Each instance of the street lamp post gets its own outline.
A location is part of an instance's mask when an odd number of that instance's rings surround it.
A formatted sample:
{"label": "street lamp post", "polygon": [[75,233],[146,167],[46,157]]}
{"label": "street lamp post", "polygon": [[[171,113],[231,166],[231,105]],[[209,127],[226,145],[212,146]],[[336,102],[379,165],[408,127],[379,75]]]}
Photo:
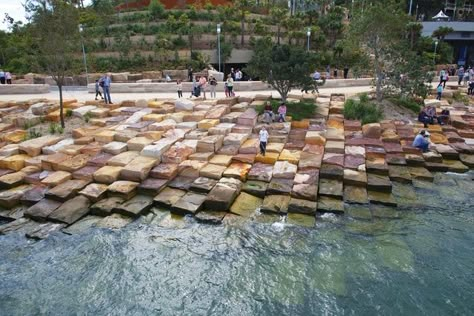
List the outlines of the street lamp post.
{"label": "street lamp post", "polygon": [[438,43],[438,41],[435,41],[435,46],[433,59],[433,63],[436,64],[435,58],[436,60],[436,55]]}
{"label": "street lamp post", "polygon": [[409,9],[409,14],[411,17],[412,13],[412,10],[413,0],[410,0]]}
{"label": "street lamp post", "polygon": [[85,49],[84,42],[82,35],[82,33],[84,29],[82,24],[79,24],[79,30],[81,34],[81,39],[83,55],[83,59],[86,75],[86,81],[87,87],[89,83],[88,76],[87,62]]}
{"label": "street lamp post", "polygon": [[311,30],[308,26],[307,33],[307,50],[309,53],[310,47],[310,42]]}
{"label": "street lamp post", "polygon": [[217,29],[218,51],[218,56],[219,72],[221,72],[221,57],[220,44],[220,40],[221,26],[219,22],[217,25]]}

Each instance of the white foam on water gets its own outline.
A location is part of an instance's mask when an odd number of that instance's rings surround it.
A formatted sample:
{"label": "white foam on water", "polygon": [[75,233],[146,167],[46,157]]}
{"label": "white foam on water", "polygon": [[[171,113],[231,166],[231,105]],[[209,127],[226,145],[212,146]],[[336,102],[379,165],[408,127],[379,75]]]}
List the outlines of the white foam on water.
{"label": "white foam on water", "polygon": [[332,213],[325,213],[321,215],[321,218],[334,222],[336,222],[338,219],[336,215]]}

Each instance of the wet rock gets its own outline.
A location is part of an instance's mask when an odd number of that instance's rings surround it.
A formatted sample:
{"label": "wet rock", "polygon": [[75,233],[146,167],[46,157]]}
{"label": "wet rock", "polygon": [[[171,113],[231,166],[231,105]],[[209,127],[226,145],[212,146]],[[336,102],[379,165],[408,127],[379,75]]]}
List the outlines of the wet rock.
{"label": "wet rock", "polygon": [[251,217],[255,212],[261,205],[263,201],[262,199],[247,193],[243,192],[239,194],[232,206],[231,205],[230,211],[235,214],[245,217]]}
{"label": "wet rock", "polygon": [[98,228],[119,229],[124,227],[133,221],[134,220],[130,217],[124,216],[120,214],[112,214],[102,219],[95,224]]}
{"label": "wet rock", "polygon": [[342,181],[338,180],[330,179],[320,179],[319,182],[319,194],[323,196],[327,196],[339,199],[342,199],[343,195],[343,185]]}
{"label": "wet rock", "polygon": [[344,213],[344,204],[342,200],[341,200],[326,196],[320,196],[318,200],[317,209],[318,212],[323,212],[334,213],[339,214]]}
{"label": "wet rock", "polygon": [[[193,215],[197,213],[203,206],[206,199],[206,195],[196,193],[192,192],[188,192],[174,203],[172,204],[171,211],[172,213],[180,215],[185,215],[189,214]],[[155,200],[156,202],[156,197]]]}
{"label": "wet rock", "polygon": [[139,184],[138,188],[138,192],[145,195],[155,196],[165,187],[169,180],[163,179],[147,178]]}
{"label": "wet rock", "polygon": [[85,197],[80,195],[69,200],[63,204],[58,208],[51,213],[48,217],[50,220],[62,222],[67,224],[71,224],[75,222],[81,218],[89,212],[89,208],[90,204],[89,200]]}
{"label": "wet rock", "polygon": [[400,166],[390,165],[389,168],[389,177],[391,181],[393,181],[401,183],[408,183],[408,184],[412,183],[412,178],[408,168],[404,166]]}
{"label": "wet rock", "polygon": [[91,206],[91,214],[101,216],[107,216],[111,214],[113,210],[114,209],[118,207],[125,201],[123,198],[119,197],[110,197],[101,200],[97,202]]}
{"label": "wet rock", "polygon": [[257,197],[264,198],[266,194],[266,191],[268,187],[268,183],[267,183],[260,181],[249,181],[245,182],[242,188],[243,191]]}
{"label": "wet rock", "polygon": [[273,178],[269,184],[267,190],[267,194],[290,194],[292,190],[293,186],[293,179],[283,179]]}
{"label": "wet rock", "polygon": [[0,192],[0,207],[8,209],[10,209],[19,204],[20,204],[20,200],[25,193],[25,192],[29,191],[32,187],[31,185],[22,185],[3,191]]}
{"label": "wet rock", "polygon": [[368,174],[368,184],[367,186],[368,190],[380,192],[391,192],[392,188],[392,185],[390,179],[386,176],[379,175],[373,174]]}
{"label": "wet rock", "polygon": [[108,185],[104,184],[91,183],[84,188],[80,191],[78,193],[88,198],[91,202],[96,202],[100,200],[105,197],[108,187]]}
{"label": "wet rock", "polygon": [[386,163],[384,158],[373,158],[371,159],[367,159],[366,162],[366,169],[368,173],[376,174],[381,175],[388,176],[389,172],[388,170],[388,166]]}
{"label": "wet rock", "polygon": [[315,184],[295,184],[291,192],[291,196],[300,199],[312,201],[317,202],[318,186]]}
{"label": "wet rock", "polygon": [[265,213],[285,214],[288,212],[288,208],[290,201],[290,196],[286,195],[267,195],[264,199],[261,207],[261,211]]}
{"label": "wet rock", "polygon": [[201,211],[195,215],[196,220],[201,223],[206,224],[217,225],[222,224],[224,217],[229,213],[225,212],[207,211]]}
{"label": "wet rock", "polygon": [[423,167],[408,167],[408,169],[412,177],[412,179],[422,180],[424,181],[433,182],[434,178],[433,174]]}
{"label": "wet rock", "polygon": [[289,202],[288,209],[288,213],[295,213],[302,214],[315,215],[317,208],[317,202],[313,201],[309,201],[301,199],[295,198],[291,198]]}
{"label": "wet rock", "polygon": [[391,165],[395,165],[404,166],[407,164],[405,157],[403,154],[387,154],[385,159],[386,159],[387,164]]}
{"label": "wet rock", "polygon": [[417,154],[406,154],[405,157],[406,161],[408,166],[419,167],[423,167],[425,163],[425,162],[424,158],[421,155]]}
{"label": "wet rock", "polygon": [[368,186],[367,185],[367,175],[365,172],[352,170],[348,169],[344,169],[344,184],[349,185],[364,187]]}
{"label": "wet rock", "polygon": [[93,175],[94,181],[99,183],[110,184],[116,181],[117,181],[122,169],[124,169],[122,167],[114,166],[105,166],[97,170]]}
{"label": "wet rock", "polygon": [[354,186],[350,185],[346,185],[344,188],[344,194],[343,198],[346,203],[367,204],[368,202],[367,191],[365,187]]}
{"label": "wet rock", "polygon": [[121,197],[127,200],[131,199],[132,197],[136,195],[136,188],[138,187],[139,183],[130,181],[116,181],[109,185],[108,190],[108,195],[109,197],[116,196]]}
{"label": "wet rock", "polygon": [[49,190],[46,195],[49,199],[58,200],[56,201],[64,202],[76,196],[78,192],[88,184],[88,182],[84,180],[69,180],[64,182]]}
{"label": "wet rock", "polygon": [[41,185],[35,185],[29,190],[25,192],[22,196],[20,200],[22,204],[30,206],[35,204],[40,201],[44,198],[47,191],[48,191],[48,187]]}
{"label": "wet rock", "polygon": [[[316,221],[315,216],[311,215],[302,214],[294,213],[288,213],[287,222],[288,224],[292,225],[296,225],[310,228],[315,226]],[[309,203],[313,203],[315,202],[311,202]]]}
{"label": "wet rock", "polygon": [[396,207],[398,205],[397,204],[392,194],[387,192],[372,191],[368,190],[368,195],[370,203],[375,204],[379,204],[383,205]]}
{"label": "wet rock", "polygon": [[441,155],[435,152],[431,151],[422,154],[424,159],[426,162],[441,163],[443,162],[443,159]]}
{"label": "wet rock", "polygon": [[192,177],[178,176],[168,183],[168,186],[172,188],[184,190],[188,191],[190,187],[197,177]]}
{"label": "wet rock", "polygon": [[130,199],[130,200],[123,203],[116,207],[113,211],[123,215],[133,217],[137,217],[141,215],[147,211],[152,207],[153,201],[153,197],[145,195],[137,195]]}
{"label": "wet rock", "polygon": [[62,229],[62,232],[69,235],[78,234],[83,232],[95,226],[98,222],[102,220],[103,218],[99,216],[89,215],[72,224],[72,225]]}
{"label": "wet rock", "polygon": [[49,223],[45,223],[38,225],[37,229],[32,229],[25,233],[25,237],[38,240],[46,239],[50,234],[60,230],[66,226],[66,224],[54,223],[53,223],[47,222]]}
{"label": "wet rock", "polygon": [[209,193],[205,201],[205,206],[207,210],[222,211],[227,211],[230,207],[240,192],[242,184],[239,180],[234,179],[230,178],[231,179],[222,178],[214,187]]}
{"label": "wet rock", "polygon": [[323,164],[321,167],[319,175],[320,175],[320,178],[325,179],[333,179],[342,181],[343,180],[344,172],[342,167],[340,166],[335,165]]}
{"label": "wet rock", "polygon": [[166,187],[154,198],[154,204],[159,206],[163,206],[169,208],[174,204],[182,197],[186,194],[186,191],[172,188]]}

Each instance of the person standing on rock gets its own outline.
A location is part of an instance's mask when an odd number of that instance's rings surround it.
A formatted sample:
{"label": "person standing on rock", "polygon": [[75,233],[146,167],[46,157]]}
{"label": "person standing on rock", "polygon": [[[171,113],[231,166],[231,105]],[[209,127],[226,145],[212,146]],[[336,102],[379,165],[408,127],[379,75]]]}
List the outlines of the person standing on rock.
{"label": "person standing on rock", "polygon": [[107,74],[102,78],[104,79],[101,79],[103,83],[103,91],[106,105],[107,104],[112,104],[110,93],[111,82],[111,78],[109,74]]}
{"label": "person standing on rock", "polygon": [[182,91],[182,82],[181,80],[177,80],[177,88],[178,98],[181,98],[183,96]]}
{"label": "person standing on rock", "polygon": [[439,100],[441,100],[442,95],[443,91],[443,87],[442,83],[439,83],[438,87],[437,88],[437,95],[436,99]]}
{"label": "person standing on rock", "polygon": [[207,84],[207,80],[205,76],[201,76],[199,80],[199,85],[200,91],[203,95],[203,99],[206,100],[206,92]]}
{"label": "person standing on rock", "polygon": [[260,149],[260,154],[263,156],[265,156],[266,151],[266,147],[268,140],[269,135],[265,127],[262,127],[262,128],[259,133]]}
{"label": "person standing on rock", "polygon": [[5,75],[6,83],[8,84],[12,84],[12,76],[10,72],[8,70],[6,73],[5,71]]}
{"label": "person standing on rock", "polygon": [[211,75],[209,79],[210,91],[211,98],[216,98],[216,87],[218,83],[216,79]]}
{"label": "person standing on rock", "polygon": [[226,82],[227,86],[228,92],[229,97],[231,97],[235,96],[235,94],[233,90],[233,85],[234,81],[230,74],[229,74]]}
{"label": "person standing on rock", "polygon": [[464,77],[465,71],[463,66],[462,66],[458,69],[457,73],[458,77],[458,85],[461,85],[461,81],[462,82]]}
{"label": "person standing on rock", "polygon": [[95,92],[96,92],[95,96],[95,100],[98,100],[98,98],[96,97],[100,96],[102,100],[104,99],[100,90],[101,87],[100,84],[99,80],[96,80],[95,83]]}

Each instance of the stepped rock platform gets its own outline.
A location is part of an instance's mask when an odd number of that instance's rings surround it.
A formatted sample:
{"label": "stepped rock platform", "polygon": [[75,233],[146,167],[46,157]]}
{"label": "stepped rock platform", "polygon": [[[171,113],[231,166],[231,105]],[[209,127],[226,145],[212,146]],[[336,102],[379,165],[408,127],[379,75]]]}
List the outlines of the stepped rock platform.
{"label": "stepped rock platform", "polygon": [[[340,94],[326,95],[300,96],[317,106],[314,116],[299,122],[287,117],[286,122],[265,124],[253,107],[270,97],[263,95],[207,100],[197,99],[130,100],[108,105],[98,101],[79,102],[65,99],[64,105],[82,124],[70,133],[47,135],[26,139],[31,133],[23,128],[46,122],[57,122],[59,118],[57,101],[37,99],[20,102],[0,102],[0,218],[8,223],[0,226],[0,234],[19,231],[32,238],[41,239],[58,230],[68,233],[75,231],[74,225],[93,223],[100,227],[123,227],[156,207],[165,208],[173,214],[191,216],[204,223],[221,223],[228,217],[252,217],[258,209],[265,213],[312,218],[326,212],[343,214],[349,204],[397,206],[394,190],[397,184],[416,185],[432,182],[437,174],[446,172],[465,173],[474,167],[474,106],[444,104],[451,110],[451,125],[431,125],[427,128],[431,134],[431,153],[423,153],[411,146],[414,137],[423,126],[406,120],[389,120],[363,125],[359,122],[345,119],[341,109],[346,97]],[[270,133],[267,155],[259,154],[258,133],[264,125]],[[297,102],[299,96],[291,96]]]}

